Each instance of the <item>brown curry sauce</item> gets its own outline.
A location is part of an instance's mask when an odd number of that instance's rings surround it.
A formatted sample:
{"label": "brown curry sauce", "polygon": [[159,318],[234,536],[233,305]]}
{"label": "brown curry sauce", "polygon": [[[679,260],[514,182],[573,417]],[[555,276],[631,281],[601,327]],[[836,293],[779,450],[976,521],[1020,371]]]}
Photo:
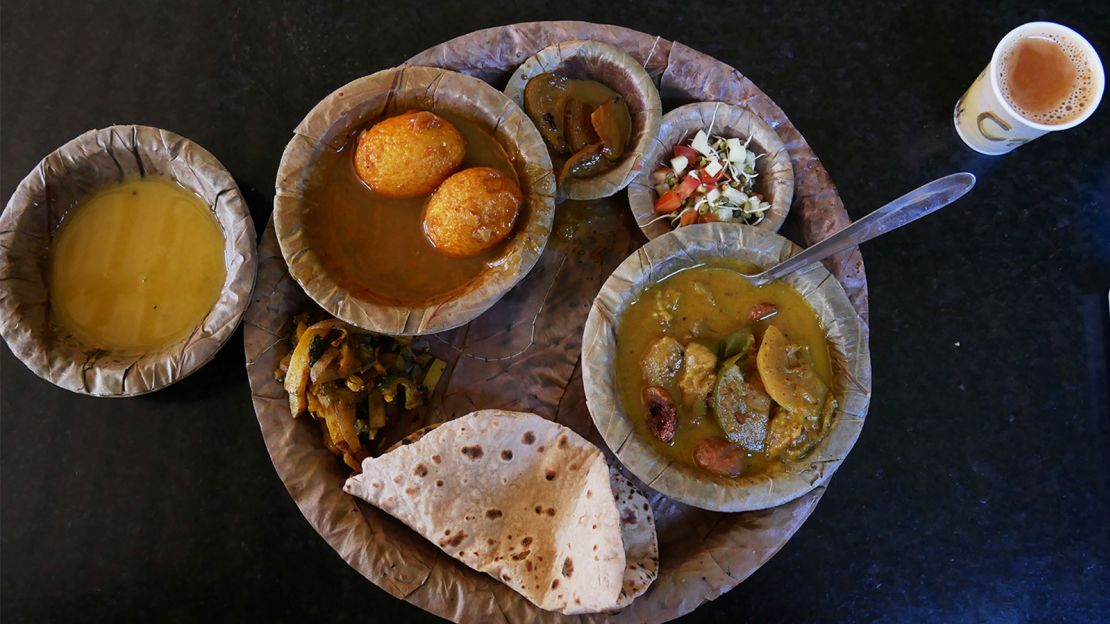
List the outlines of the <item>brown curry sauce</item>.
{"label": "brown curry sauce", "polygon": [[[461,291],[489,265],[502,257],[508,241],[475,256],[463,258],[446,256],[435,249],[425,236],[422,224],[423,207],[429,196],[402,199],[386,198],[372,191],[357,175],[353,160],[359,133],[371,123],[353,130],[340,150],[323,152],[318,160],[305,191],[305,231],[309,244],[330,276],[343,288],[361,298],[387,304],[418,306],[443,301]],[[435,111],[438,115],[455,125],[467,142],[466,155],[459,169],[481,166],[498,169],[520,185],[512,159],[495,139],[476,122],[452,114]],[[521,213],[518,224],[528,219]]]}

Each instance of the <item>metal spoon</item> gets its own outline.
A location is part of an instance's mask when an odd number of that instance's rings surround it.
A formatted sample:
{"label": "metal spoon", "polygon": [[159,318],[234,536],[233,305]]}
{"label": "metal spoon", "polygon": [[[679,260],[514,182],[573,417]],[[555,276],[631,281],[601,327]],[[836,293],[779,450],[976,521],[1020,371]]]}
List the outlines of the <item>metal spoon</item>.
{"label": "metal spoon", "polygon": [[901,227],[936,211],[960,198],[974,187],[977,178],[971,173],[962,172],[949,175],[930,182],[898,198],[788,259],[756,275],[744,276],[754,284],[759,286],[789,274],[801,268]]}

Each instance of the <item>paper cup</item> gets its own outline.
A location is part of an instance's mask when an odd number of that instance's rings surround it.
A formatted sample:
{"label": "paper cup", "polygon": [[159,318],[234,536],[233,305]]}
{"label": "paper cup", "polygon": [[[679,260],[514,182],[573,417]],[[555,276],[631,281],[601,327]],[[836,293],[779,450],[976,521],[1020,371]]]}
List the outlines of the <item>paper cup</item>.
{"label": "paper cup", "polygon": [[[996,47],[989,65],[984,69],[957,103],[954,110],[954,125],[961,139],[974,150],[987,155],[1007,154],[1015,148],[1049,132],[1064,130],[1077,126],[1088,118],[1098,106],[1104,90],[1104,70],[1098,54],[1087,40],[1070,28],[1051,22],[1031,22],[1015,28],[1002,39]],[[1090,69],[1088,88],[1089,96],[1082,111],[1072,119],[1060,124],[1039,123],[1019,113],[1004,96],[1002,86],[1002,64],[1006,53],[1021,38],[1038,35],[1064,43],[1069,47],[1074,47],[1084,58]]]}

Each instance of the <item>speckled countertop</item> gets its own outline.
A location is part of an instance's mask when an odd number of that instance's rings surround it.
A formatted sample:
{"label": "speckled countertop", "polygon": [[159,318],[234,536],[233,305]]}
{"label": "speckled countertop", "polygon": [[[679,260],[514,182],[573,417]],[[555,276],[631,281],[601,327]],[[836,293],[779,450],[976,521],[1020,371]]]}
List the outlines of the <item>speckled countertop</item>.
{"label": "speckled countertop", "polygon": [[[1078,28],[1110,61],[1110,5],[1085,2],[975,4],[966,2],[769,4],[536,2],[500,3],[167,3],[143,7],[114,3],[11,2],[0,8],[1,183],[4,201],[40,157],[86,129],[117,123],[141,123],[172,129],[208,147],[235,174],[260,230],[270,210],[276,164],[293,127],[317,100],[345,81],[391,65],[445,39],[483,27],[539,19],[576,19],[619,24],[686,43],[739,68],[780,104],[825,163],[853,218],[934,177],[961,169],[977,173],[980,184],[959,205],[863,247],[870,287],[874,396],[864,433],[810,520],[775,558],[738,588],[687,617],[685,621],[832,622],[1093,621],[1110,619],[1110,424],[1107,361],[1110,350],[1110,109],[1107,104],[1078,129],[1043,138],[1004,157],[983,157],[963,147],[950,124],[951,109],[1008,29],[1027,21],[1050,19]],[[239,333],[211,364],[186,381],[150,397],[113,401],[74,396],[32,376],[4,347],[0,356],[0,607],[4,621],[433,621],[432,617],[370,585],[337,557],[303,520],[270,465],[249,400]]]}

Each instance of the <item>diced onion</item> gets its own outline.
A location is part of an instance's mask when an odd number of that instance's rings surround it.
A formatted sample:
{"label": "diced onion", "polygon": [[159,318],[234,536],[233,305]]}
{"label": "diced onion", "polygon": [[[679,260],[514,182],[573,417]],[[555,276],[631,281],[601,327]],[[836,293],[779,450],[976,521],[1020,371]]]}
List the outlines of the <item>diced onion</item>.
{"label": "diced onion", "polygon": [[670,163],[672,169],[677,175],[681,175],[682,173],[687,167],[689,162],[686,156],[678,156],[671,159]]}
{"label": "diced onion", "polygon": [[748,198],[746,194],[730,186],[726,186],[722,192],[723,196],[731,202],[737,205],[742,204],[747,202]]}
{"label": "diced onion", "polygon": [[734,161],[737,154],[743,150],[743,146],[739,138],[731,138],[726,140],[727,147],[730,161]]}
{"label": "diced onion", "polygon": [[698,130],[690,145],[694,150],[708,157],[714,155],[714,152],[710,146],[708,140],[708,134],[703,130]]}

